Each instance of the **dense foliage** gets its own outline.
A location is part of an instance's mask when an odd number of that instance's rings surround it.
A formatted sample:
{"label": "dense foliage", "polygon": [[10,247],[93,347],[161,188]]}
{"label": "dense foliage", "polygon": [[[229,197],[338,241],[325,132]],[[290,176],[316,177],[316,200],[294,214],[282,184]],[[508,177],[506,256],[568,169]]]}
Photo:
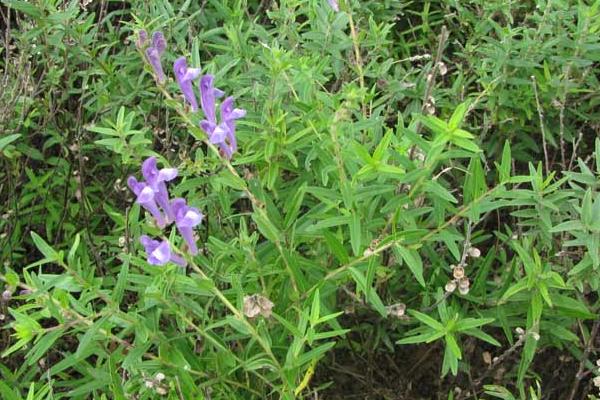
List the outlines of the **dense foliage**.
{"label": "dense foliage", "polygon": [[[0,293],[0,397],[4,399],[87,398],[143,399],[332,398],[413,399],[599,399],[600,214],[600,0],[464,1],[338,0],[204,0],[113,1],[1,0],[0,93]],[[226,111],[215,121],[205,104],[190,107],[190,94],[182,82],[187,78],[198,98],[201,75],[214,77],[218,108],[229,95],[235,99],[237,149],[232,145]],[[142,182],[141,164],[154,156],[168,179]],[[139,193],[150,186],[167,220],[156,220]],[[182,201],[170,220],[163,201],[165,181],[170,196]],[[147,43],[139,32],[163,32],[164,44]],[[190,70],[172,68],[184,56]]]}

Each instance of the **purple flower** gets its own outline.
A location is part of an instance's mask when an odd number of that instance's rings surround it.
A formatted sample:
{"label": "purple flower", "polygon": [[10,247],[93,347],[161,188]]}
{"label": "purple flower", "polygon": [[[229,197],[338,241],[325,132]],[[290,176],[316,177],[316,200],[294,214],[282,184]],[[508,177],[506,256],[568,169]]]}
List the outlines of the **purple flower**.
{"label": "purple flower", "polygon": [[167,217],[167,223],[174,221],[175,215],[170,204],[168,191],[165,182],[170,181],[176,177],[178,173],[177,168],[164,168],[159,170],[157,167],[157,161],[156,157],[150,157],[142,163],[142,173],[147,183],[154,192],[156,201],[164,211]]}
{"label": "purple flower", "polygon": [[187,68],[186,57],[180,57],[175,61],[173,66],[176,79],[181,90],[186,100],[191,105],[193,113],[198,110],[198,104],[196,96],[194,92],[192,82],[199,77],[201,72],[200,68]]}
{"label": "purple flower", "polygon": [[165,226],[165,220],[158,207],[155,200],[155,191],[149,185],[144,182],[138,182],[135,177],[131,176],[128,179],[127,183],[129,187],[137,197],[136,202],[148,211],[155,218],[157,225],[161,228]]}
{"label": "purple flower", "polygon": [[[232,155],[237,149],[237,141],[235,135],[235,120],[241,118],[246,115],[246,111],[242,109],[234,108],[234,98],[230,96],[223,101],[220,107],[221,115],[221,121],[217,126],[216,117],[212,116],[205,111],[208,118],[200,122],[200,126],[207,134],[209,140],[212,144],[219,145],[222,154],[226,159],[231,159]],[[212,78],[206,87],[208,89],[212,88]],[[212,106],[214,106],[214,96],[210,101]],[[205,88],[201,85],[202,91]],[[203,111],[205,103],[203,101]]]}
{"label": "purple flower", "polygon": [[336,12],[340,12],[338,2],[337,0],[327,0],[332,9]]}
{"label": "purple flower", "polygon": [[187,206],[185,198],[177,198],[172,201],[172,206],[175,213],[175,223],[181,235],[188,245],[189,251],[192,255],[196,255],[199,252],[193,234],[193,228],[201,223],[204,217],[204,215],[196,208]]}
{"label": "purple flower", "polygon": [[145,30],[142,30],[138,31],[138,38],[136,41],[136,46],[140,49],[144,48],[146,45],[148,41],[148,35],[146,31]]}
{"label": "purple flower", "polygon": [[215,99],[220,97],[224,95],[224,92],[218,89],[213,86],[214,79],[214,75],[207,74],[202,77],[200,81],[201,101],[201,106],[207,121],[215,125],[216,125],[216,110]]}
{"label": "purple flower", "polygon": [[234,108],[233,102],[234,98],[231,96],[226,99],[222,103],[220,108],[221,112],[221,119],[227,126],[227,140],[232,153],[237,151],[237,141],[235,135],[235,120],[243,117],[246,115],[246,111],[238,108]]}
{"label": "purple flower", "polygon": [[142,235],[140,238],[140,242],[144,247],[148,257],[147,260],[150,265],[165,265],[170,261],[183,267],[187,265],[186,261],[178,255],[171,252],[170,244],[167,240],[159,241],[151,239],[148,235]]}
{"label": "purple flower", "polygon": [[[166,76],[163,70],[161,61],[161,57],[164,52],[166,48],[166,41],[162,32],[158,31],[153,33],[152,38],[152,43],[150,47],[146,50],[146,56],[148,61],[152,67],[155,73],[156,78],[159,83],[164,83],[166,79]],[[140,35],[140,41],[142,38],[141,33]],[[146,35],[146,41],[147,39],[147,33]]]}
{"label": "purple flower", "polygon": [[158,31],[157,31],[153,33],[152,38],[152,46],[157,50],[160,55],[162,55],[166,49],[166,41],[162,32]]}

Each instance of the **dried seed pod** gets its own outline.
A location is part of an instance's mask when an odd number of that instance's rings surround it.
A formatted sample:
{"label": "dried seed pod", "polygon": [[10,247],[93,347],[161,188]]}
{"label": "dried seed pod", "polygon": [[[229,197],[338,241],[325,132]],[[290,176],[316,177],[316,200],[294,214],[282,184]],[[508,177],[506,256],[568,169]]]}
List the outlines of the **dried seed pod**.
{"label": "dried seed pod", "polygon": [[457,286],[456,282],[453,280],[452,280],[447,283],[446,283],[445,287],[445,291],[451,293],[455,291]]}
{"label": "dried seed pod", "polygon": [[492,363],[492,358],[491,354],[487,351],[484,351],[482,354],[482,356],[484,363],[489,365],[490,364]]}
{"label": "dried seed pod", "polygon": [[515,332],[519,335],[523,335],[525,332],[523,328],[519,327],[517,327],[516,329],[515,327]]}
{"label": "dried seed pod", "polygon": [[261,315],[266,318],[270,317],[272,313],[272,309],[274,305],[269,299],[263,296],[258,294],[253,295],[244,297],[243,311],[246,316],[250,318],[253,318],[260,314]]}
{"label": "dried seed pod", "polygon": [[441,76],[447,75],[446,74],[448,70],[446,64],[443,62],[439,62],[438,65],[438,69]]}
{"label": "dried seed pod", "polygon": [[461,279],[464,277],[465,273],[464,268],[460,266],[458,266],[453,269],[453,277],[456,279]]}
{"label": "dried seed pod", "polygon": [[406,309],[406,305],[403,303],[398,303],[386,307],[387,315],[399,318],[403,317],[405,314]]}
{"label": "dried seed pod", "polygon": [[470,247],[467,252],[469,256],[473,258],[477,258],[481,256],[481,252],[478,248],[474,247]]}
{"label": "dried seed pod", "polygon": [[464,277],[458,280],[458,283],[459,291],[461,295],[465,295],[468,294],[470,286],[470,282],[468,278]]}

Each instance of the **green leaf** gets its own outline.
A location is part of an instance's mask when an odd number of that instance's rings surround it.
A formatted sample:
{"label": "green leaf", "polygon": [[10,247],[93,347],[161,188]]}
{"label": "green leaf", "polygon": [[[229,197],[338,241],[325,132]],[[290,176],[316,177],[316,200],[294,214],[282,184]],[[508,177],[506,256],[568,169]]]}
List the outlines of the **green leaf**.
{"label": "green leaf", "polygon": [[321,304],[319,288],[318,290],[318,287],[313,294],[313,298],[310,315],[310,322],[311,326],[315,326],[319,318],[320,314],[320,302]]}
{"label": "green leaf", "polygon": [[327,245],[329,249],[337,259],[340,264],[347,264],[349,261],[349,255],[342,243],[338,240],[336,236],[331,233],[327,231],[324,231],[323,234]]}
{"label": "green leaf", "polygon": [[303,354],[296,359],[294,363],[294,367],[299,367],[311,361],[319,358],[328,351],[335,345],[335,342],[328,342],[321,345]]}
{"label": "green leaf", "polygon": [[579,230],[583,230],[584,228],[580,221],[574,220],[576,221],[569,221],[561,223],[551,228],[550,232],[556,233],[554,232],[572,231]]}
{"label": "green leaf", "polygon": [[445,331],[445,327],[439,322],[431,317],[425,314],[415,310],[409,310],[409,313],[415,317],[415,318],[437,331]]}
{"label": "green leaf", "polygon": [[359,256],[361,248],[361,216],[357,212],[353,212],[349,220],[350,236],[351,245],[355,256]]}
{"label": "green leaf", "polygon": [[256,224],[261,234],[265,237],[270,241],[274,243],[278,242],[280,240],[281,236],[280,232],[275,226],[263,213],[255,211],[252,215],[252,218]]}
{"label": "green leaf", "polygon": [[397,341],[396,343],[401,345],[406,344],[429,343],[439,338],[445,334],[445,332],[428,332],[430,333],[421,334],[414,336],[404,338]]}
{"label": "green leaf", "polygon": [[8,385],[4,382],[5,381],[0,380],[0,397],[5,400],[22,400],[21,396],[16,392]]}
{"label": "green leaf", "polygon": [[463,191],[464,203],[468,204],[478,199],[487,191],[487,187],[485,179],[485,174],[479,157],[473,157],[470,161],[464,183]]}
{"label": "green leaf", "polygon": [[79,233],[77,233],[74,240],[73,244],[68,254],[67,259],[69,265],[73,264],[75,255],[80,243],[80,237]]}
{"label": "green leaf", "polygon": [[459,138],[454,138],[452,141],[453,144],[466,150],[476,153],[482,152],[482,150],[478,147],[479,146],[469,139]]}
{"label": "green leaf", "polygon": [[246,188],[246,184],[242,178],[231,173],[229,170],[226,169],[215,179],[219,182],[234,189],[242,191]]}
{"label": "green leaf", "polygon": [[43,9],[41,9],[32,4],[28,1],[16,0],[2,0],[2,3],[16,10],[36,19],[41,18]]}
{"label": "green leaf", "polygon": [[284,226],[287,228],[291,227],[296,221],[305,196],[307,185],[305,181],[296,191],[290,199],[290,201],[286,203],[286,212],[284,222]]}
{"label": "green leaf", "polygon": [[442,376],[445,376],[450,370],[453,375],[457,375],[458,371],[458,358],[454,354],[448,345],[445,345],[444,356],[442,366]]}
{"label": "green leaf", "polygon": [[455,326],[455,329],[459,331],[466,330],[473,328],[479,327],[490,323],[494,321],[494,318],[465,318],[458,321]]}
{"label": "green leaf", "polygon": [[406,248],[400,245],[396,245],[394,248],[400,255],[422,287],[426,287],[423,275],[423,266],[421,258],[419,254],[416,250]]}
{"label": "green leaf", "polygon": [[35,232],[31,231],[31,236],[33,240],[35,245],[45,257],[48,260],[54,261],[58,259],[58,253],[43,239]]}
{"label": "green leaf", "polygon": [[84,334],[80,337],[78,346],[74,356],[79,359],[83,354],[87,353],[90,345],[95,338],[104,323],[107,321],[108,317],[105,316],[96,321],[90,326],[87,329]]}
{"label": "green leaf", "polygon": [[510,180],[512,165],[512,159],[511,150],[510,146],[509,141],[505,141],[502,156],[501,163],[499,168],[500,176],[500,182],[503,183],[507,182]]}
{"label": "green leaf", "polygon": [[600,138],[596,138],[595,143],[595,161],[597,173],[600,175]]}
{"label": "green leaf", "polygon": [[498,347],[502,345],[494,338],[481,330],[476,328],[471,328],[473,329],[462,330],[461,333],[468,334],[466,335],[472,336]]}
{"label": "green leaf", "polygon": [[18,139],[18,138],[22,136],[21,134],[13,134],[0,138],[0,151],[1,151],[11,143]]}
{"label": "green leaf", "polygon": [[446,201],[457,204],[458,200],[445,188],[436,181],[430,180],[425,183],[424,187],[425,191],[429,192]]}
{"label": "green leaf", "polygon": [[449,127],[447,123],[438,118],[434,116],[429,115],[427,116],[423,116],[419,115],[418,119],[419,118],[422,123],[434,133],[441,135],[448,133]]}
{"label": "green leaf", "polygon": [[518,383],[521,384],[524,379],[529,366],[533,360],[537,346],[537,340],[534,339],[532,335],[527,335],[521,356],[521,360],[519,364],[518,373]]}
{"label": "green leaf", "polygon": [[378,145],[374,152],[373,156],[373,160],[378,162],[382,160],[391,143],[391,141],[394,136],[393,132],[392,130],[388,130],[388,131]]}
{"label": "green leaf", "polygon": [[526,279],[523,279],[518,282],[510,287],[502,296],[500,301],[503,302],[505,301],[517,293],[523,290],[527,290],[527,283]]}
{"label": "green leaf", "polygon": [[453,334],[446,334],[445,339],[446,344],[450,349],[450,350],[455,357],[460,360],[462,357],[461,350],[456,339]]}
{"label": "green leaf", "polygon": [[457,106],[450,119],[448,123],[450,130],[454,130],[458,128],[462,123],[467,112],[470,101],[466,101]]}
{"label": "green leaf", "polygon": [[55,342],[58,339],[64,334],[65,330],[66,329],[60,328],[52,331],[48,333],[43,334],[40,340],[39,339],[26,355],[25,359],[28,366],[35,364],[38,360],[44,356],[47,351]]}
{"label": "green leaf", "polygon": [[585,194],[582,202],[581,217],[583,223],[587,226],[591,226],[593,223],[592,200],[592,196],[591,189],[588,188]]}

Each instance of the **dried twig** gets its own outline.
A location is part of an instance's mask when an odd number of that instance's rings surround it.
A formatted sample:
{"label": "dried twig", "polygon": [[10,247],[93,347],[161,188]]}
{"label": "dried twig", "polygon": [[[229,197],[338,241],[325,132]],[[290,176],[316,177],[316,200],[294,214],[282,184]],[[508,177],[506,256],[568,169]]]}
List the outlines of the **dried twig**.
{"label": "dried twig", "polygon": [[549,174],[550,166],[547,147],[543,112],[540,104],[537,87],[537,82],[535,76],[531,75],[532,84],[535,96],[536,104],[537,109],[540,123],[540,127],[542,135],[542,144],[544,156],[545,164],[545,170],[546,174]]}
{"label": "dried twig", "polygon": [[596,320],[594,323],[583,354],[579,366],[578,371],[575,376],[571,391],[568,400],[574,400],[578,390],[580,383],[584,376],[585,364],[588,358],[594,343],[595,337],[597,336],[600,326],[600,321]]}

